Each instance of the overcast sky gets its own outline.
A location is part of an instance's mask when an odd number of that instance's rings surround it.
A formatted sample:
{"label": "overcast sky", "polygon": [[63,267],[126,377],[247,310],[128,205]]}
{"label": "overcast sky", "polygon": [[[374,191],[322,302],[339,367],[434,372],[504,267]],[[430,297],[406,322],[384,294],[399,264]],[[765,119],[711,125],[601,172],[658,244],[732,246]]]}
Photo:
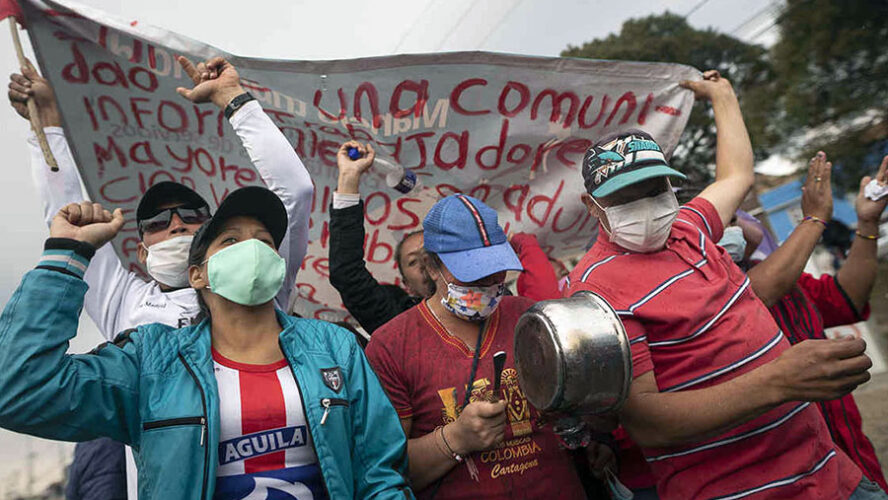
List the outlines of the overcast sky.
{"label": "overcast sky", "polygon": [[[781,3],[770,0],[637,0],[630,2],[584,0],[436,0],[361,1],[253,0],[244,2],[157,0],[148,1],[84,0],[87,4],[128,20],[157,25],[198,39],[239,55],[293,59],[341,59],[394,54],[468,50],[481,50],[556,57],[569,43],[574,45],[618,31],[624,19],[671,11],[683,15],[693,12],[687,19],[694,27],[711,27],[750,40],[768,45],[777,33],[771,23]],[[31,181],[26,145],[27,124],[7,106],[0,106],[0,148],[4,153],[0,199],[5,233],[0,243],[0,306],[6,303],[23,273],[35,265],[47,232],[41,218],[41,204]],[[26,481],[24,457],[30,446],[37,455],[35,474],[39,485],[55,478],[63,448],[50,442],[33,440],[0,430],[0,498],[5,498],[8,483]],[[72,344],[72,351],[84,352],[102,341],[93,324],[85,317],[79,334]],[[0,70],[5,76],[18,69],[9,35],[0,35]]]}

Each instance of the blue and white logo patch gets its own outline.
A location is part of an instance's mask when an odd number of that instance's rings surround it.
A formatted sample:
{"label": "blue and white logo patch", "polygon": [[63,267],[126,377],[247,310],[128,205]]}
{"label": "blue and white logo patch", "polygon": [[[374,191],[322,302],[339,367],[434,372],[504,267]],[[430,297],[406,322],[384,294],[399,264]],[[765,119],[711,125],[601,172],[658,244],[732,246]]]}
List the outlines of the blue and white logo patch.
{"label": "blue and white logo patch", "polygon": [[254,433],[219,443],[219,464],[223,465],[233,462],[247,459],[292,448],[307,446],[307,430],[305,425],[290,427],[276,429]]}

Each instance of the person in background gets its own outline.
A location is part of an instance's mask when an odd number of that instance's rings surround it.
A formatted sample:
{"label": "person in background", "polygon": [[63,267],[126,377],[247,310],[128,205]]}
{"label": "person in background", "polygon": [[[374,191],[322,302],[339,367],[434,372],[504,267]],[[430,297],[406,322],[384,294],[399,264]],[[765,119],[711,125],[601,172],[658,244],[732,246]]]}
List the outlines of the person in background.
{"label": "person in background", "polygon": [[[141,325],[155,322],[177,327],[187,326],[199,313],[197,294],[187,285],[187,255],[194,233],[210,216],[209,206],[199,194],[180,183],[162,182],[149,188],[141,198],[135,214],[141,239],[137,255],[152,278],[149,282],[124,267],[110,244],[98,249],[84,277],[89,286],[83,306],[104,337],[111,342],[117,334]],[[183,97],[195,103],[212,102],[225,114],[248,153],[261,178],[284,202],[289,218],[288,232],[280,251],[288,265],[286,279],[276,299],[279,307],[286,307],[300,265],[306,253],[313,186],[310,176],[290,144],[254,99],[242,88],[236,68],[220,57],[194,65],[183,56],[178,61],[195,86],[191,89],[177,89]],[[82,200],[81,181],[61,124],[61,116],[51,87],[28,62],[22,73],[11,75],[8,94],[11,105],[23,118],[28,119],[27,99],[34,98],[51,148],[60,170],[53,173],[46,163],[32,131],[28,139],[33,177],[42,201],[47,225],[63,206]],[[94,473],[88,463],[74,465],[80,473],[72,479],[87,483],[106,466],[96,463]],[[130,498],[135,499],[135,464],[128,450],[128,471]],[[113,449],[102,453],[78,454],[74,457],[100,456],[117,457]],[[104,439],[105,447],[121,446]]]}
{"label": "person in background", "polygon": [[[869,298],[878,273],[877,244],[879,218],[888,203],[888,197],[874,202],[864,196],[864,188],[871,178],[862,178],[856,204],[858,228],[846,260],[835,275],[825,274],[817,278],[803,271],[832,214],[831,165],[822,151],[811,161],[801,200],[803,220],[780,247],[762,261],[750,261],[749,256],[762,238],[762,227],[741,220],[737,226],[727,228],[720,244],[742,268],[747,269],[751,287],[770,311],[780,328],[793,345],[808,339],[826,339],[825,328],[856,323],[867,319],[870,313]],[[888,490],[881,466],[871,443],[863,432],[861,416],[853,396],[849,394],[838,399],[821,401],[817,405],[825,420],[833,441],[852,459],[868,478]],[[883,185],[888,184],[888,155],[882,161],[875,179]]]}
{"label": "person in background", "polygon": [[77,444],[74,451],[74,456],[67,472],[67,481],[64,492],[66,500],[127,500],[126,475],[124,444],[107,438],[101,438],[95,440]]}
{"label": "person in background", "polygon": [[561,298],[561,293],[558,287],[558,279],[551,261],[541,247],[535,235],[528,233],[515,233],[509,239],[510,243],[525,270],[518,276],[516,285],[517,295],[537,301]]}
{"label": "person in background", "polygon": [[[380,284],[368,270],[364,258],[364,207],[359,191],[361,178],[371,167],[375,158],[375,152],[370,144],[364,145],[354,140],[341,144],[337,156],[339,175],[330,210],[330,241],[329,260],[330,282],[339,293],[345,307],[362,328],[370,334],[399,314],[414,306],[421,300],[435,293],[436,283],[423,266],[423,232],[419,230],[405,234],[395,249],[394,256],[404,287]],[[518,279],[518,294],[537,300],[558,298],[557,281],[535,236],[527,233],[517,233],[510,240],[526,270]],[[350,148],[358,149],[362,157],[353,160],[347,155]]]}
{"label": "person in background", "polygon": [[714,71],[707,71],[701,80],[680,83],[699,99],[711,100],[717,129],[716,181],[681,209],[668,179],[685,177],[669,167],[660,146],[644,131],[624,131],[601,139],[587,151],[581,168],[587,192],[581,196],[590,214],[600,219],[600,236],[570,275],[568,296],[585,289],[600,294],[621,317],[630,340],[634,373],[629,395],[620,414],[620,422],[653,469],[661,499],[716,498],[788,498],[887,499],[886,495],[866,478],[842,450],[836,448],[819,413],[809,402],[839,398],[869,379],[870,360],[863,354],[865,343],[857,339],[810,340],[791,347],[760,300],[751,291],[748,279],[716,243],[753,183],[753,154],[738,102],[730,83]]}
{"label": "person in background", "polygon": [[[523,268],[497,221],[497,213],[477,199],[459,193],[439,200],[424,218],[424,265],[436,283],[436,293],[381,327],[372,337],[365,352],[399,415],[408,442],[410,480],[419,498],[452,499],[579,499],[586,497],[568,453],[559,447],[557,437],[547,428],[541,427],[517,380],[513,352],[514,327],[519,318],[534,302],[524,297],[503,296],[506,272]],[[493,355],[500,350],[507,354],[500,392],[492,391],[500,374],[493,373]]]}
{"label": "person in background", "polygon": [[[380,284],[370,273],[364,260],[364,205],[359,190],[361,178],[373,164],[375,153],[371,145],[365,146],[355,141],[348,141],[340,146],[337,156],[339,175],[330,210],[330,239],[329,262],[330,282],[339,293],[346,309],[364,330],[369,334],[402,312],[416,305],[420,300],[433,294],[435,284],[423,267],[421,262],[423,239],[422,231],[408,232],[397,245],[394,256],[405,287]],[[348,155],[349,148],[357,148],[363,156],[353,161]]]}
{"label": "person in background", "polygon": [[93,202],[67,205],[53,220],[43,256],[36,269],[28,273],[0,316],[0,366],[0,426],[10,430],[56,440],[85,440],[105,436],[134,447],[139,465],[139,499],[171,500],[268,498],[277,495],[318,500],[356,498],[400,499],[413,497],[406,479],[406,441],[395,412],[352,334],[328,322],[289,317],[273,301],[285,281],[286,264],[278,252],[288,230],[287,213],[277,194],[263,187],[253,186],[234,190],[222,203],[214,217],[195,233],[188,257],[188,275],[204,317],[199,324],[179,329],[158,323],[140,327],[85,355],[67,355],[68,342],[76,333],[87,285],[82,278],[95,251],[114,237],[125,223],[120,208],[111,213]]}

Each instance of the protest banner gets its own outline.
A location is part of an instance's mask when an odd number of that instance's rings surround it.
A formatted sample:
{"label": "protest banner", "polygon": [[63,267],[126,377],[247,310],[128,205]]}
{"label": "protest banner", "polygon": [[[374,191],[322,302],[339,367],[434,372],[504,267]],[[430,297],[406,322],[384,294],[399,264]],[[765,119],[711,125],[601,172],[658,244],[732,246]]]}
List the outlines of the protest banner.
{"label": "protest banner", "polygon": [[637,128],[651,133],[669,153],[674,149],[693,104],[692,92],[677,87],[680,80],[700,78],[698,70],[684,65],[533,57],[477,52],[393,56],[331,61],[287,61],[240,57],[164,29],[121,20],[91,8],[49,0],[21,0],[29,33],[42,72],[55,88],[66,132],[89,196],[110,208],[123,207],[129,221],[113,245],[129,270],[145,275],[137,259],[138,235],[133,215],[140,196],[154,183],[171,180],[193,187],[214,207],[233,189],[262,182],[223,114],[210,104],[195,105],[175,94],[176,86],[192,86],[174,59],[179,54],[198,60],[222,55],[236,66],[245,85],[285,134],[308,169],[317,187],[311,215],[311,243],[298,277],[299,295],[294,309],[302,315],[327,319],[342,319],[341,301],[328,282],[329,207],[337,181],[336,150],[347,139],[373,143],[380,157],[415,172],[420,185],[406,196],[386,186],[382,173],[369,174],[361,187],[366,206],[366,258],[370,271],[383,282],[398,283],[393,251],[402,234],[421,228],[422,218],[436,198],[457,192],[467,193],[495,208],[506,231],[535,233],[546,250],[558,255],[582,251],[596,226],[579,201],[582,185],[579,167],[585,151],[597,137],[622,129]]}

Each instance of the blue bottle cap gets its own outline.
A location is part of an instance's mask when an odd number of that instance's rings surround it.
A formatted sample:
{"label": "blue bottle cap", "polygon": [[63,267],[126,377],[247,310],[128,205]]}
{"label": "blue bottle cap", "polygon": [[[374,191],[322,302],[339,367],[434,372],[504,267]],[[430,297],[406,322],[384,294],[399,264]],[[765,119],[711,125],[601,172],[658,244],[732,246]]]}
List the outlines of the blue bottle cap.
{"label": "blue bottle cap", "polygon": [[363,156],[358,149],[354,147],[350,147],[348,150],[348,155],[351,160],[356,160],[362,157]]}

